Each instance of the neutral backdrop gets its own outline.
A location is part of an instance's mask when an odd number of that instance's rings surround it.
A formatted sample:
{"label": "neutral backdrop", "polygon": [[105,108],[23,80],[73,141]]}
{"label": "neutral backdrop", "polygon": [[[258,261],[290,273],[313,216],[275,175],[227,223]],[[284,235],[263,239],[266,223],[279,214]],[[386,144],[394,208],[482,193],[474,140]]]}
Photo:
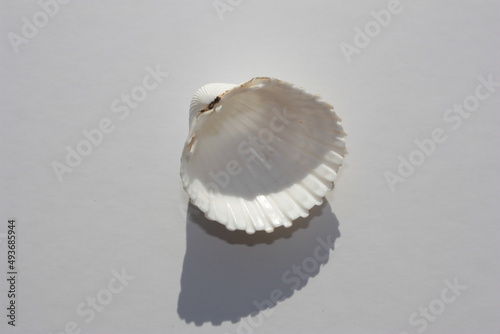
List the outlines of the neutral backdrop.
{"label": "neutral backdrop", "polygon": [[[500,288],[499,205],[500,7],[499,1],[400,1],[399,6],[384,0],[358,1],[72,1],[65,4],[47,0],[1,1],[0,6],[0,109],[1,163],[0,268],[6,274],[6,220],[16,217],[18,241],[17,327],[6,325],[7,287],[5,278],[0,283],[1,333],[500,333]],[[252,236],[227,232],[223,226],[205,219],[195,207],[189,206],[179,178],[180,155],[188,130],[188,109],[192,94],[203,84],[214,82],[240,83],[256,76],[271,76],[297,84],[333,104],[347,131],[349,155],[326,202],[289,228]],[[85,146],[85,133],[101,126],[108,130],[94,146]],[[68,167],[65,161],[68,151],[79,148],[88,154]],[[130,107],[120,100],[133,93],[140,101]],[[59,179],[53,166],[67,166]],[[97,300],[94,312],[87,303]],[[157,70],[157,83],[149,73]],[[393,9],[390,19],[382,14]],[[114,279],[123,272],[122,282]]]}

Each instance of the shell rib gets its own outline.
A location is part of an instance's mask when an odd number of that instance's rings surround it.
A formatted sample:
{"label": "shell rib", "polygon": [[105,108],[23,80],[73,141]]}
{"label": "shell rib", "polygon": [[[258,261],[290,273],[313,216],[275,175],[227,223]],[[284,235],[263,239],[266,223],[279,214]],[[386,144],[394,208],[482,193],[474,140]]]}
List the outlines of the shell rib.
{"label": "shell rib", "polygon": [[335,113],[332,106],[321,99],[289,83],[277,79],[259,77],[239,85],[227,84],[208,84],[199,89],[193,97],[190,109],[190,130],[181,159],[181,177],[183,185],[191,200],[209,219],[217,221],[231,230],[244,230],[249,234],[262,230],[269,232],[280,226],[290,227],[297,217],[306,217],[313,206],[321,204],[326,193],[331,190],[339,168],[346,154],[345,143],[346,134],[343,130],[340,118]]}

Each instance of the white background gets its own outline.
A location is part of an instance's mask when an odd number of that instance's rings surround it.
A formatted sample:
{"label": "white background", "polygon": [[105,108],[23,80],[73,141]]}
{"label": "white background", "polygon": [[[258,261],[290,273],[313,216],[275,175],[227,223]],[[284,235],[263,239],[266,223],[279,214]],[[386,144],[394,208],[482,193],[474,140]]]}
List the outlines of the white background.
{"label": "white background", "polygon": [[[498,1],[401,1],[401,12],[348,62],[340,47],[342,42],[354,45],[355,30],[374,20],[369,12],[387,9],[387,1],[236,1],[220,17],[211,1],[75,1],[59,6],[59,11],[15,52],[7,34],[22,35],[23,17],[30,19],[42,9],[36,1],[1,1],[0,135],[1,139],[1,269],[6,272],[6,224],[11,216],[18,220],[17,327],[6,326],[7,281],[1,279],[1,333],[60,333],[73,321],[83,333],[418,333],[499,333],[500,325],[499,177],[498,168],[500,86],[455,129],[443,117],[448,109],[474,95],[480,76],[500,82],[500,7]],[[241,83],[256,76],[271,76],[294,83],[332,103],[344,121],[350,153],[326,204],[313,210],[312,218],[297,221],[292,229],[251,236],[227,232],[221,225],[205,220],[195,207],[186,212],[188,202],[179,178],[179,159],[188,128],[188,109],[191,96],[202,85],[211,82]],[[70,173],[65,173],[59,183],[51,163],[65,163],[67,145],[74,149],[85,138],[81,131],[95,129],[104,117],[113,121],[114,130]],[[425,140],[439,127],[447,136],[412,174],[391,189],[383,173],[398,173],[399,155],[406,159],[418,149],[415,140]],[[111,108],[111,103],[141,84],[149,66],[170,74],[123,121]],[[89,323],[75,309],[89,297],[105,296],[114,268],[134,277]],[[301,277],[296,287],[281,276],[313,255],[321,237],[336,242],[320,269]],[[452,303],[440,302],[446,279],[466,287]],[[252,303],[268,300],[276,288],[286,297],[271,309],[261,313]],[[433,321],[422,320],[419,309],[431,305],[440,312]],[[409,323],[412,313],[420,324]]]}

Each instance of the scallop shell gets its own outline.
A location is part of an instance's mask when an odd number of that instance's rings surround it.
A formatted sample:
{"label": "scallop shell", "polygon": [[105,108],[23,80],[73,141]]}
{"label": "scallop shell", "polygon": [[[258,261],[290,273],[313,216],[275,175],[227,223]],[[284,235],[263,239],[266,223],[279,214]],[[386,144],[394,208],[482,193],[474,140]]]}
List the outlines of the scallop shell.
{"label": "scallop shell", "polygon": [[346,154],[345,141],[346,134],[338,117],[330,104],[298,87],[274,78],[258,77],[240,85],[216,83],[205,85],[196,92],[191,100],[189,134],[184,147],[181,159],[181,177],[184,188],[193,203],[211,220],[217,221],[231,230],[243,230],[250,234],[262,230],[269,232],[280,226],[289,227],[297,217],[306,217],[313,206],[321,204],[325,195],[332,189],[334,180]]}

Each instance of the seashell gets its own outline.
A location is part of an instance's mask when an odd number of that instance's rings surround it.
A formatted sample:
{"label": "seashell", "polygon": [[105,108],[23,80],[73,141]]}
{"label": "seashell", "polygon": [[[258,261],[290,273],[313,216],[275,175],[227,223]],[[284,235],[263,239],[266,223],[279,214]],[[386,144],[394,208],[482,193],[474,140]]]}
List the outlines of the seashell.
{"label": "seashell", "polygon": [[191,102],[189,132],[181,157],[181,177],[184,189],[188,193],[191,202],[203,212],[208,219],[217,221],[230,230],[243,230],[250,234],[262,230],[269,232],[280,226],[289,227],[296,218],[308,216],[311,208],[322,203],[324,197],[333,187],[333,182],[346,154],[345,141],[346,134],[338,117],[330,104],[294,85],[274,78],[258,77],[240,85],[216,83],[208,84],[200,88],[194,95]]}

